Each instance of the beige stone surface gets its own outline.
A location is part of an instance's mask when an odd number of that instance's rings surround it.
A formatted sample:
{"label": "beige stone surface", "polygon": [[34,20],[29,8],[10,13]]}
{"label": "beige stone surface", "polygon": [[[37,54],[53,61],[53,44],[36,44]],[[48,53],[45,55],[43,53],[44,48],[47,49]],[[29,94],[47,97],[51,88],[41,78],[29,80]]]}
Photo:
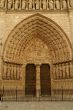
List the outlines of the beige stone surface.
{"label": "beige stone surface", "polygon": [[[30,2],[24,3],[24,5],[22,8],[21,2],[19,3],[18,1],[13,3],[8,1],[8,2],[2,0],[0,3],[0,52],[0,86],[1,90],[4,86],[4,89],[13,89],[17,88],[20,89],[25,90],[26,69],[26,65],[29,64],[34,64],[36,68],[37,74],[36,83],[37,81],[36,91],[39,87],[39,90],[41,90],[40,81],[40,73],[39,71],[42,64],[46,64],[50,65],[50,77],[51,85],[50,83],[51,89],[51,93],[53,89],[72,89],[73,91],[73,1],[72,4],[70,0],[64,1],[66,0],[61,1],[61,4],[58,0],[54,2],[52,1],[54,0],[50,0],[50,2],[39,2],[39,3],[34,1],[34,3]],[[39,69],[38,70],[37,65],[39,65]],[[4,3],[4,1],[5,2],[5,6]]]}

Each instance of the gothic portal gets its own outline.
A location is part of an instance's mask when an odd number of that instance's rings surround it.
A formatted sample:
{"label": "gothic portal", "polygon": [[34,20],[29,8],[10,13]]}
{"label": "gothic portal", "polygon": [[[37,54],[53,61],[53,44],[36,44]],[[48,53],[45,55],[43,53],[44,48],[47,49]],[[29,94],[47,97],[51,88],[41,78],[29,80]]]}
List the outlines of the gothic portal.
{"label": "gothic portal", "polygon": [[[62,94],[63,89],[66,96],[68,89],[70,93],[73,89],[73,39],[72,37],[73,33],[73,4],[72,0],[37,0],[32,2],[32,0],[5,0],[7,1],[1,0],[0,5],[1,9],[0,10],[0,16],[1,14],[0,23],[1,24],[0,31],[0,36],[1,34],[0,41],[0,51],[1,49],[0,58],[0,79],[1,83],[0,84],[0,88],[3,92],[2,91],[1,95],[9,98],[11,93],[12,92],[13,97],[18,94],[18,97],[24,96],[29,97],[33,96],[34,97],[40,97],[38,96],[44,97],[49,96],[49,97]],[[11,92],[7,92],[10,90]]]}

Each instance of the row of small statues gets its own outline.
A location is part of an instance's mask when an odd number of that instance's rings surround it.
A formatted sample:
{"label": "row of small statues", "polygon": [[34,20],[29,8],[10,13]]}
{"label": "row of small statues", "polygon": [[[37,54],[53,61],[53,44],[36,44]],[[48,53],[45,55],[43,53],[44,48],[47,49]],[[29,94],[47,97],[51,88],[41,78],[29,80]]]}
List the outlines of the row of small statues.
{"label": "row of small statues", "polygon": [[37,9],[35,10],[44,9],[62,9],[60,8],[66,9],[68,6],[68,2],[70,7],[73,7],[73,0],[0,0],[0,8],[4,8],[13,9],[21,9],[28,10],[32,10]]}

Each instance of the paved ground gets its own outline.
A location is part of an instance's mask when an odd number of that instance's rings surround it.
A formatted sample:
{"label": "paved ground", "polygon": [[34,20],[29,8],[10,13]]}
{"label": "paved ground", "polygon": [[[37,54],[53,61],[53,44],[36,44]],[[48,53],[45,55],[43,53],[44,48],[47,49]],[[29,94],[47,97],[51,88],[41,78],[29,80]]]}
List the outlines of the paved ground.
{"label": "paved ground", "polygon": [[73,110],[73,102],[2,102],[4,103],[0,103],[0,110]]}

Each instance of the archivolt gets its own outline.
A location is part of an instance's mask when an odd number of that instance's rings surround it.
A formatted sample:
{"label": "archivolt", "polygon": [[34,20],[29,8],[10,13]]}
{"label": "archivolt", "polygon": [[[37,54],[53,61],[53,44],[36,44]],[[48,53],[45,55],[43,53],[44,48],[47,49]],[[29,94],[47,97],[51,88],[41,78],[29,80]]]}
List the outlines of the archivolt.
{"label": "archivolt", "polygon": [[28,44],[30,43],[32,39],[37,37],[38,38],[42,40],[48,47],[50,51],[51,59],[52,63],[55,63],[67,61],[72,59],[72,50],[69,40],[66,35],[63,31],[58,25],[48,18],[44,17],[45,16],[38,14],[34,14],[36,15],[33,15],[25,19],[21,22],[13,29],[9,35],[7,40],[6,41],[3,52],[3,57],[4,61],[14,62],[18,62],[21,63],[23,59],[23,52]]}

